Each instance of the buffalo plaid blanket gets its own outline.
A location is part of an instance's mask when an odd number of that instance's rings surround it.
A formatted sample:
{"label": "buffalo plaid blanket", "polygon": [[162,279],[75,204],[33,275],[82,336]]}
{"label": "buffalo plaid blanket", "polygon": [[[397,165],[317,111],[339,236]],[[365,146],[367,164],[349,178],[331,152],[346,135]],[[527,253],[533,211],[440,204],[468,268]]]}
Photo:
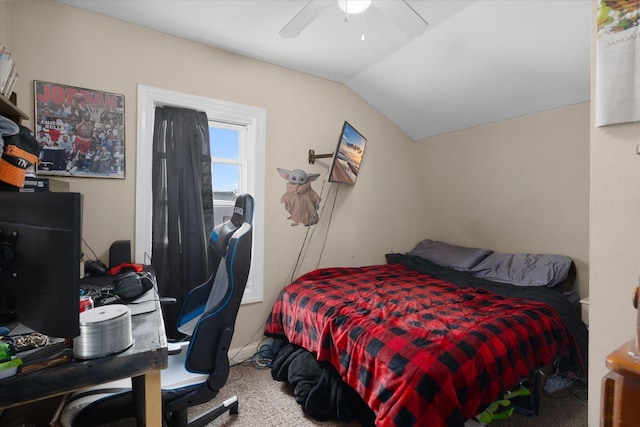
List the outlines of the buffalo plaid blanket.
{"label": "buffalo plaid blanket", "polygon": [[555,357],[575,343],[557,313],[548,304],[501,296],[485,290],[458,286],[399,264],[388,264],[356,268],[329,268],[317,270],[302,276],[282,290],[265,325],[265,335],[279,336],[312,352],[318,360],[331,362],[345,382],[357,392],[375,413],[377,426],[463,426],[465,420],[473,417],[536,369],[552,363]]}

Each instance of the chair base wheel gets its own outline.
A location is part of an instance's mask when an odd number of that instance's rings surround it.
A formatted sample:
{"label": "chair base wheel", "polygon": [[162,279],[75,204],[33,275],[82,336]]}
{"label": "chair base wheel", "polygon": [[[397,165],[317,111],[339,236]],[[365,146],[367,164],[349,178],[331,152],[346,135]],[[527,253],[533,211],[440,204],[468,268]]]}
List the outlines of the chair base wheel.
{"label": "chair base wheel", "polygon": [[[233,396],[209,411],[193,419],[186,424],[189,427],[203,427],[228,411],[230,415],[235,415],[239,414],[239,405],[237,397]],[[179,425],[176,426],[174,422],[171,427],[183,427]]]}

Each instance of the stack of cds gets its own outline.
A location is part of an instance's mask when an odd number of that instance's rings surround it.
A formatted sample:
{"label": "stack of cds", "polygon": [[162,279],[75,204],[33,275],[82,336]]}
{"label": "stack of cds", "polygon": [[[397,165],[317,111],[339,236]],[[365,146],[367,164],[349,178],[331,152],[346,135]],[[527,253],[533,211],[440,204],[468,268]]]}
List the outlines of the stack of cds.
{"label": "stack of cds", "polygon": [[91,359],[103,357],[124,351],[133,344],[130,309],[126,305],[118,304],[113,304],[90,309],[80,313],[80,335],[73,340],[73,351],[74,357],[80,359]]}

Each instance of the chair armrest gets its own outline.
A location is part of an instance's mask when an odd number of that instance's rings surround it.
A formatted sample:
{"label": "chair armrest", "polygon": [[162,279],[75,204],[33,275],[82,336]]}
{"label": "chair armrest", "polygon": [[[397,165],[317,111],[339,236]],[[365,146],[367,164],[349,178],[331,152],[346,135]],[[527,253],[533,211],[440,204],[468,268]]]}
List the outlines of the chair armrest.
{"label": "chair armrest", "polygon": [[189,346],[189,341],[181,341],[179,342],[169,342],[168,345],[168,355],[175,355],[181,353],[185,347]]}
{"label": "chair armrest", "polygon": [[160,304],[163,305],[169,305],[177,303],[177,299],[172,297],[159,297]]}

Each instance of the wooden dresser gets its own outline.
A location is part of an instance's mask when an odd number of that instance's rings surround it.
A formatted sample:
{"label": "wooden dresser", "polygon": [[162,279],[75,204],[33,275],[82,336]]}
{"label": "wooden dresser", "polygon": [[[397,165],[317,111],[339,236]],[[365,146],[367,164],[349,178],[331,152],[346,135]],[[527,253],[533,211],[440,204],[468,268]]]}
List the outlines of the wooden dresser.
{"label": "wooden dresser", "polygon": [[[601,417],[600,427],[640,427],[640,354],[637,343],[637,338],[633,338],[613,352],[606,358],[606,365],[610,371],[603,379],[602,384]],[[633,303],[637,310],[638,307],[638,288],[636,288]]]}

